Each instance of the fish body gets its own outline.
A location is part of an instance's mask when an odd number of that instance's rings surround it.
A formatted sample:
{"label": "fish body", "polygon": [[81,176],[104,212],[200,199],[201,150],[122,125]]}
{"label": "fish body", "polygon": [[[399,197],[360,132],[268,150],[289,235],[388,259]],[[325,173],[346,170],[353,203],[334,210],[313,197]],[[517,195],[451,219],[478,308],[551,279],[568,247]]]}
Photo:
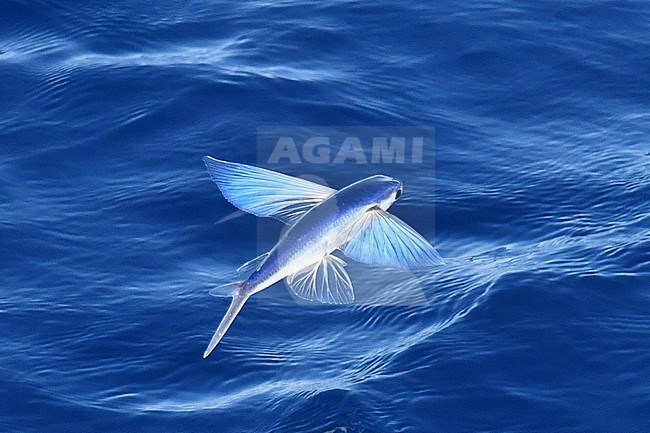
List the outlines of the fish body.
{"label": "fish body", "polygon": [[377,175],[356,182],[338,191],[308,211],[287,231],[270,252],[263,264],[244,283],[241,289],[256,293],[307,267],[316,263],[349,241],[350,229],[355,226],[370,208],[382,206],[386,209],[393,203],[398,192],[402,187],[400,182],[385,176]]}
{"label": "fish body", "polygon": [[234,299],[204,353],[204,358],[208,356],[220,341],[249,297],[284,279],[293,293],[304,299],[326,303],[343,304],[354,300],[353,284],[344,268],[346,263],[332,253],[339,250],[349,258],[367,264],[390,268],[416,269],[441,264],[442,260],[433,247],[413,229],[386,211],[402,193],[402,182],[381,174],[368,177],[337,191],[322,185],[256,167],[223,161],[207,156],[204,160],[212,178],[229,201],[241,209],[258,216],[275,218],[291,226],[270,251],[243,266],[253,265],[253,271],[245,280],[225,285]]}

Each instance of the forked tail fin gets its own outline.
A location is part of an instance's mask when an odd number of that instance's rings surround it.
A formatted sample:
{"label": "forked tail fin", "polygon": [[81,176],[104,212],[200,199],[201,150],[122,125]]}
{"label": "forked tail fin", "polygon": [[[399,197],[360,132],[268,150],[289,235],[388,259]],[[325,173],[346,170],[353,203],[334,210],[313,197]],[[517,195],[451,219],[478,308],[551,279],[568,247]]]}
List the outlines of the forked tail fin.
{"label": "forked tail fin", "polygon": [[228,310],[219,325],[202,357],[207,358],[217,345],[225,334],[246,302],[250,296],[250,294],[241,292],[243,290],[236,290],[233,294],[233,298],[230,306]]}

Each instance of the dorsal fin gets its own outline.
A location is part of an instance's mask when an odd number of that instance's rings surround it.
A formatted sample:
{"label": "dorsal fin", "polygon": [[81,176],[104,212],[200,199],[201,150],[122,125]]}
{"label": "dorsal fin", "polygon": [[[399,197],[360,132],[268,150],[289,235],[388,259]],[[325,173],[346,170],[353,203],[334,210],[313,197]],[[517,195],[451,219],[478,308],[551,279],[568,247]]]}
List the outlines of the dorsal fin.
{"label": "dorsal fin", "polygon": [[266,252],[250,260],[242,265],[236,270],[237,274],[241,276],[248,275],[258,270],[259,270],[270,254],[270,252]]}

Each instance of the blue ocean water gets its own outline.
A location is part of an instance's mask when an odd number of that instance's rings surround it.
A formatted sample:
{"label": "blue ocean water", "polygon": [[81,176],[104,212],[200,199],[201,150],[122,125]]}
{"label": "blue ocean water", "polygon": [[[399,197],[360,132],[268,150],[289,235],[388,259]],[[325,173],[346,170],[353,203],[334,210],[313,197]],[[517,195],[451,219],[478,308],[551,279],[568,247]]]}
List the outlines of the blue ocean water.
{"label": "blue ocean water", "polygon": [[[97,431],[342,432],[648,432],[650,425],[650,5],[642,1],[495,2],[247,1],[152,2],[4,0],[0,10],[0,432]],[[393,211],[434,242],[447,263],[421,278],[429,304],[406,306],[299,306],[280,284],[265,297],[251,299],[211,358],[200,358],[229,301],[208,296],[208,291],[257,253],[256,220],[252,215],[213,224],[234,210],[211,182],[200,159],[207,154],[238,162],[257,163],[257,128],[263,125],[424,126],[435,128],[435,149],[426,148],[425,164],[344,167],[279,165],[277,171],[320,176],[336,187],[379,170],[404,181],[405,192]]]}

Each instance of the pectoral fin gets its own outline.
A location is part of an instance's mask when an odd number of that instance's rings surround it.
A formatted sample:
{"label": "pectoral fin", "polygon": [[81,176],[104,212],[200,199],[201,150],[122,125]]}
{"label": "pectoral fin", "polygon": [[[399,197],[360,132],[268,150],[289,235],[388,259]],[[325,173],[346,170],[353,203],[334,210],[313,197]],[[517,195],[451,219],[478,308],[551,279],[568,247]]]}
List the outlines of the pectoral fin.
{"label": "pectoral fin", "polygon": [[395,216],[381,209],[372,209],[359,221],[355,225],[351,239],[341,249],[345,255],[359,262],[367,264],[390,268],[413,269],[424,268],[444,263],[442,259],[433,246],[410,226]]}
{"label": "pectoral fin", "polygon": [[354,299],[354,294],[353,287],[348,274],[344,268],[346,262],[332,255],[326,255],[318,262],[286,278],[286,282],[290,289],[299,297],[306,300],[315,301],[331,304],[344,304],[351,303]]}
{"label": "pectoral fin", "polygon": [[311,208],[336,192],[334,189],[303,179],[248,165],[224,161],[207,156],[203,160],[212,179],[217,185],[227,200],[240,209],[247,212],[260,217],[272,217],[288,224],[292,224]]}

